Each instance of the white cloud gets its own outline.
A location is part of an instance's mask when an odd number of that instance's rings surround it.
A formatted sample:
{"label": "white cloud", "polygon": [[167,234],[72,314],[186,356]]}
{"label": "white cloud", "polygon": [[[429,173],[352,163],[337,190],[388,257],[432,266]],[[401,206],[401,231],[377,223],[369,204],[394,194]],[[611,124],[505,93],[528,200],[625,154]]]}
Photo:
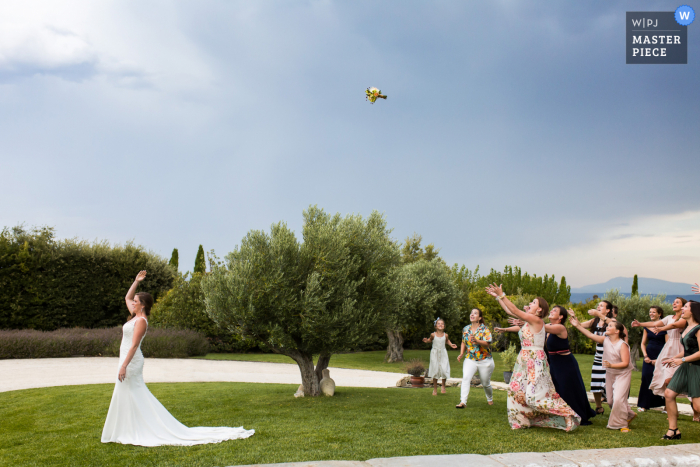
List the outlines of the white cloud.
{"label": "white cloud", "polygon": [[74,81],[103,77],[108,85],[139,88],[150,87],[171,90],[199,88],[213,81],[212,73],[196,46],[181,30],[172,6],[162,5],[155,7],[137,3],[111,2],[67,1],[57,2],[37,0],[18,2],[3,2],[0,6],[0,80],[4,81],[39,75],[51,75]]}
{"label": "white cloud", "polygon": [[532,254],[518,254],[488,258],[489,264],[511,264],[520,266],[528,272],[541,274],[550,273],[566,275],[568,284],[577,287],[605,281],[613,277],[635,275],[678,282],[693,283],[700,280],[700,269],[697,262],[700,257],[700,211],[689,211],[678,214],[641,217],[613,226],[602,226],[596,233],[598,240],[581,246],[539,252]]}

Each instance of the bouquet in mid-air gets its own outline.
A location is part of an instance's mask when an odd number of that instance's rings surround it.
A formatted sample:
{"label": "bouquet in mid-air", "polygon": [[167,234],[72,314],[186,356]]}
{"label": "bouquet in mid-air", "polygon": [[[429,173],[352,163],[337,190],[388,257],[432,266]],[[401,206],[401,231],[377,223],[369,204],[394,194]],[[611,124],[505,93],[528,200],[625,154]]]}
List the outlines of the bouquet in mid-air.
{"label": "bouquet in mid-air", "polygon": [[369,87],[371,88],[367,88],[366,93],[367,98],[372,104],[376,102],[377,98],[387,99],[387,96],[381,94],[381,91],[374,87]]}

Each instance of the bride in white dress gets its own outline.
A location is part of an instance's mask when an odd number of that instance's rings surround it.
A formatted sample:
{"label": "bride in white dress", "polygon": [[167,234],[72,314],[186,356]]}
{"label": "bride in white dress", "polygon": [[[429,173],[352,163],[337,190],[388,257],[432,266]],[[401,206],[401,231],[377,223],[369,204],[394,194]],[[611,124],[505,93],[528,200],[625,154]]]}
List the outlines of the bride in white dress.
{"label": "bride in white dress", "polygon": [[146,386],[143,379],[144,358],[140,346],[147,329],[147,318],[154,300],[149,293],[135,293],[138,285],[146,276],[146,271],[141,271],[127,293],[126,303],[132,317],[123,327],[123,336],[120,348],[119,369],[118,377],[103,430],[101,441],[105,443],[112,442],[145,446],[176,445],[191,445],[213,443],[218,443],[226,440],[248,438],[254,434],[255,430],[246,430],[242,427],[200,427],[188,428],[173,417],[151,393]]}

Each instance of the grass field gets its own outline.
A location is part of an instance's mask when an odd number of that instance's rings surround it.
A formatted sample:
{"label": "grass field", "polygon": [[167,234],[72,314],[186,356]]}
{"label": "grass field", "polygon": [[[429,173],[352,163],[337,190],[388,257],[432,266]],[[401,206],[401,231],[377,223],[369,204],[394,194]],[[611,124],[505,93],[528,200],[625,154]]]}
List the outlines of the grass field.
{"label": "grass field", "polygon": [[[487,406],[481,389],[473,389],[466,410],[454,410],[460,389],[448,388],[448,395],[433,397],[430,389],[379,389],[339,388],[334,398],[292,398],[295,387],[290,385],[229,383],[179,383],[175,384],[149,384],[149,388],[173,415],[188,426],[243,426],[257,432],[250,439],[190,447],[143,447],[100,443],[100,437],[113,389],[112,385],[73,386],[25,390],[0,393],[0,465],[100,465],[120,465],[219,466],[332,459],[344,460],[399,456],[468,453],[488,454],[505,452],[663,445],[667,443],[658,438],[665,433],[666,419],[662,413],[643,413],[632,423],[632,431],[626,434],[606,429],[607,415],[595,417],[592,426],[582,427],[571,433],[550,429],[509,430],[506,415],[506,391],[494,391],[494,406]],[[690,422],[690,417],[681,417],[679,424],[685,442],[695,442],[700,435],[700,424]]]}
{"label": "grass field", "polygon": [[[329,365],[333,367],[404,373],[404,363],[383,363],[385,351],[364,352],[341,354],[333,354]],[[272,354],[209,354],[205,357],[193,357],[200,358],[223,360],[252,361],[283,363],[296,363],[290,358],[282,355]],[[593,360],[593,355],[576,354],[575,356],[578,362],[584,382],[590,391],[590,377]],[[450,350],[448,354],[450,359],[451,373],[452,378],[462,378],[462,364],[457,361],[458,351]],[[427,364],[429,360],[430,350],[404,350],[404,360],[419,358]],[[492,377],[493,381],[503,381],[503,372],[505,368],[501,361],[499,353],[494,353],[494,359],[496,366]],[[630,393],[634,398],[638,395],[641,378],[641,372],[633,372]],[[640,369],[643,361],[638,360],[637,364]]]}

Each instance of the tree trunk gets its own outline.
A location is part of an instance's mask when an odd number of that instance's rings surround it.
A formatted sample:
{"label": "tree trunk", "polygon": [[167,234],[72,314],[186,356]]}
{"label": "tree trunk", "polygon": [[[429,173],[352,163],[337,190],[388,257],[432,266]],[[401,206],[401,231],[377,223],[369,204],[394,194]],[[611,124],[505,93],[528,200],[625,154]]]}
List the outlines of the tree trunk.
{"label": "tree trunk", "polygon": [[[313,356],[302,353],[297,351],[293,351],[286,354],[298,364],[300,370],[304,392],[305,396],[320,396],[320,390],[319,379],[314,368],[313,360]],[[331,359],[329,355],[327,359]]]}
{"label": "tree trunk", "polygon": [[633,369],[633,371],[639,371],[639,370],[636,363],[638,358],[639,358],[640,344],[636,344],[632,346],[630,353],[630,359]]}
{"label": "tree trunk", "polygon": [[331,356],[331,354],[325,353],[321,353],[318,359],[315,370],[316,376],[319,382],[319,384],[323,377],[322,371],[328,367]]}
{"label": "tree trunk", "polygon": [[403,346],[404,339],[400,331],[396,331],[387,329],[388,343],[387,352],[385,358],[385,362],[389,363],[400,362],[404,361],[403,358]]}

